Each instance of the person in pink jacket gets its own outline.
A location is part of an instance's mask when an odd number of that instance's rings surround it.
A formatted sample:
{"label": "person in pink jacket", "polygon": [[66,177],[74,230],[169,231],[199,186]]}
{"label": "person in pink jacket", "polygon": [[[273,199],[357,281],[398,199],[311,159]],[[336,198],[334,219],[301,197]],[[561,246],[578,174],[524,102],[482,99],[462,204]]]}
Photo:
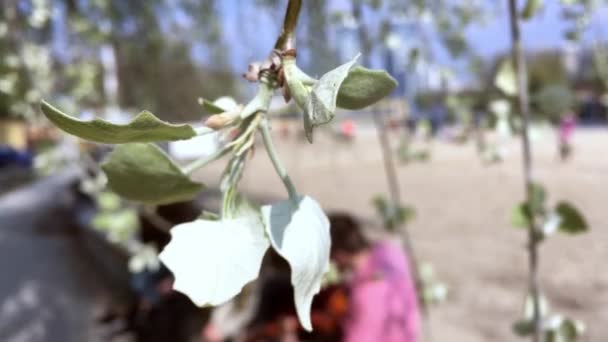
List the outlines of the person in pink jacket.
{"label": "person in pink jacket", "polygon": [[563,160],[561,161],[567,160],[571,156],[572,150],[572,145],[571,141],[576,125],[576,118],[573,112],[569,111],[563,115],[560,121],[558,134],[560,158]]}
{"label": "person in pink jacket", "polygon": [[417,342],[419,333],[419,312],[416,291],[407,256],[397,241],[387,240],[372,242],[368,241],[363,234],[357,221],[349,214],[335,214],[330,216],[332,241],[331,256],[340,270],[348,273],[349,302],[348,313],[343,324],[344,342]]}

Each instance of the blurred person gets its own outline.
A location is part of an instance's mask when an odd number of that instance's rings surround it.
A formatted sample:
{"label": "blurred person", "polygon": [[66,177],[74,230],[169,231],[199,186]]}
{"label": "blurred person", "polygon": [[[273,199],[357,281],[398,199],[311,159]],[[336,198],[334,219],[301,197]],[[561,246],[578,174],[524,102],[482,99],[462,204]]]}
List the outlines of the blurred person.
{"label": "blurred person", "polygon": [[574,114],[571,110],[563,115],[560,121],[558,134],[559,154],[562,161],[566,160],[571,156],[572,150],[571,140],[573,135],[576,124],[576,119]]}
{"label": "blurred person", "polygon": [[356,123],[351,119],[345,119],[347,120],[343,120],[340,124],[339,135],[346,140],[351,140],[355,138],[356,134]]}
{"label": "blurred person", "polygon": [[419,316],[418,305],[414,282],[410,270],[408,258],[398,243],[391,240],[380,240],[372,243],[365,237],[357,220],[348,214],[336,213],[329,216],[331,227],[332,244],[331,249],[331,257],[341,271],[349,274],[346,283],[348,290],[348,308],[343,323],[343,341],[348,342],[393,342],[414,342],[418,340],[419,330]]}

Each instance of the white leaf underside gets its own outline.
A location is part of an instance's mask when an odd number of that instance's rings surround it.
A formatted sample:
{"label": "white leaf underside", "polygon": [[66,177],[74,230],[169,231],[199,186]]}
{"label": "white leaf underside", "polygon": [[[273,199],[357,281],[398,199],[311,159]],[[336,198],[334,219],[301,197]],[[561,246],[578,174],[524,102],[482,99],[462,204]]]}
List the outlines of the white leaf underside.
{"label": "white leaf underside", "polygon": [[198,220],[178,225],[171,230],[172,239],[159,256],[161,260],[173,273],[175,278],[174,289],[185,294],[198,306],[211,305],[219,305],[229,300],[241,291],[242,287],[258,276],[262,259],[269,246],[269,242],[260,221],[253,218],[238,218],[218,221]]}
{"label": "white leaf underside", "polygon": [[317,83],[313,87],[306,101],[305,105],[304,126],[307,139],[312,143],[312,131],[314,127],[327,123],[333,119],[335,115],[337,99],[338,93],[341,85],[348,75],[349,72],[355,64],[360,55],[358,55],[350,61],[334,69],[323,75]]}
{"label": "white leaf underside", "polygon": [[323,276],[329,269],[329,257],[330,245],[329,222],[318,203],[309,197],[300,197],[298,208],[294,211],[294,204],[289,201],[285,201],[262,207],[262,212],[267,233],[270,238],[272,247],[284,258],[288,261],[291,269],[291,281],[294,288],[294,298],[298,317],[303,327],[310,331],[312,327],[310,316],[311,305],[313,297],[319,292]]}

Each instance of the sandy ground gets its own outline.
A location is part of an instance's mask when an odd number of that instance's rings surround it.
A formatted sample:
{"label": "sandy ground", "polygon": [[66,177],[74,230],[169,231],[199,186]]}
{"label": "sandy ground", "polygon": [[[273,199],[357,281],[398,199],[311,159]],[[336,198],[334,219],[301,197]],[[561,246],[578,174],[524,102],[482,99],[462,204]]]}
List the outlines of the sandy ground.
{"label": "sandy ground", "polygon": [[[404,201],[416,207],[417,217],[409,226],[420,259],[433,263],[439,278],[450,287],[449,300],[432,308],[431,320],[435,342],[518,341],[509,328],[521,315],[526,284],[527,267],[525,245],[525,233],[510,226],[510,210],[523,196],[522,176],[519,145],[516,140],[508,144],[510,153],[504,162],[488,166],[481,163],[472,144],[455,145],[434,141],[430,163],[401,165],[398,170]],[[550,133],[535,143],[534,155],[537,178],[547,186],[552,203],[566,197],[581,207],[592,228],[590,233],[574,237],[555,236],[543,244],[541,251],[542,286],[554,310],[585,321],[588,326],[587,341],[608,341],[608,247],[608,213],[606,208],[608,196],[608,129],[587,129],[577,131],[574,143],[576,151],[573,159],[565,164],[557,160],[554,136]],[[352,144],[335,141],[319,135],[314,145],[297,142],[292,137],[279,142],[279,151],[300,192],[314,196],[328,209],[348,210],[371,222],[378,222],[369,201],[373,195],[385,192],[386,186],[379,149],[373,131],[367,130]],[[264,151],[260,148],[249,166],[241,185],[242,190],[257,198],[285,197],[285,192]],[[216,185],[223,163],[218,162],[196,176],[211,186]]]}

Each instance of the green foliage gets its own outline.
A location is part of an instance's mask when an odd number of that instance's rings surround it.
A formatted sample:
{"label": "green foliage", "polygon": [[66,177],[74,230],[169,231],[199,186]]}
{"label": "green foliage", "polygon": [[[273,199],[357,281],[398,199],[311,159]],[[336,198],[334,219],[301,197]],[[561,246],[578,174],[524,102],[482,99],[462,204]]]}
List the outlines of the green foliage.
{"label": "green foliage", "polygon": [[566,201],[562,201],[558,202],[554,210],[548,210],[547,205],[547,194],[545,189],[540,183],[533,183],[530,196],[530,202],[523,202],[517,205],[513,210],[511,220],[514,227],[521,228],[529,228],[534,221],[539,225],[538,234],[539,241],[557,231],[569,234],[578,234],[587,231],[589,227],[581,213],[570,203]]}
{"label": "green foliage", "polygon": [[428,162],[431,156],[430,150],[427,147],[426,149],[420,148],[416,149],[412,147],[408,140],[409,139],[403,139],[399,146],[397,153],[398,158],[401,163],[405,164],[413,162]]}
{"label": "green foliage", "polygon": [[110,208],[104,208],[102,203],[100,203],[99,199],[104,196],[106,201],[108,197],[114,195],[109,192],[103,192],[99,194],[98,201],[100,211],[93,219],[91,223],[94,228],[102,232],[104,232],[109,240],[116,243],[122,244],[127,242],[139,228],[139,218],[136,211],[132,209],[116,207]]}
{"label": "green foliage", "polygon": [[525,337],[530,335],[533,331],[533,322],[530,320],[518,320],[513,324],[512,329],[515,334],[521,337]]}
{"label": "green foliage", "polygon": [[82,121],[69,116],[63,113],[46,102],[44,100],[41,104],[41,108],[46,117],[58,127],[66,132],[81,138],[100,143],[111,144],[120,144],[137,142],[171,141],[188,139],[197,135],[192,127],[186,124],[176,125],[161,121],[151,113],[145,111],[140,113],[129,123],[125,125],[118,125],[97,118],[91,121]]}
{"label": "green foliage", "polygon": [[526,4],[521,14],[521,17],[525,20],[527,20],[533,17],[538,10],[543,6],[543,0],[527,0]]}
{"label": "green foliage", "polygon": [[386,71],[380,70],[373,70],[358,66],[352,69],[341,85],[338,93],[337,102],[338,107],[351,110],[358,110],[369,106],[377,102],[392,92],[397,86],[397,81],[389,75]]}
{"label": "green foliage", "polygon": [[520,228],[528,228],[533,218],[532,213],[529,206],[526,202],[522,202],[515,207],[512,212],[511,222],[515,227]]}
{"label": "green foliage", "polygon": [[511,60],[507,58],[503,60],[500,64],[494,79],[494,85],[499,89],[505,94],[509,96],[515,96],[518,91],[518,86],[517,82],[515,69]]}
{"label": "green foliage", "polygon": [[542,184],[535,182],[531,183],[530,200],[530,208],[533,214],[542,214],[545,212],[545,208],[547,196],[546,190]]}
{"label": "green foliage", "polygon": [[[543,337],[543,342],[578,342],[585,332],[585,325],[580,321],[571,319],[558,314],[550,313],[548,303],[542,295],[539,299],[541,320],[542,324],[542,329],[541,333]],[[525,304],[524,317],[513,324],[512,328],[515,334],[522,338],[531,336],[533,332],[533,319],[532,298],[528,296]]]}
{"label": "green foliage", "polygon": [[201,184],[190,180],[168,157],[161,149],[152,144],[132,143],[117,146],[107,159],[101,166],[108,178],[108,186],[114,191],[125,198],[149,204],[163,204],[191,200],[205,187]]}
{"label": "green foliage", "polygon": [[532,55],[527,59],[527,63],[529,89],[532,94],[539,94],[544,89],[552,85],[564,85],[569,84],[568,72],[563,61],[563,55],[552,51],[544,51]]}
{"label": "green foliage", "polygon": [[538,183],[533,183],[531,187],[530,202],[522,202],[515,207],[512,214],[512,223],[515,227],[522,228],[529,228],[535,218],[539,215],[544,215],[546,202],[546,191],[542,185]]}
{"label": "green foliage", "polygon": [[[285,99],[292,97],[305,113],[304,122],[310,141],[313,127],[329,122],[334,116],[339,102],[356,109],[374,103],[394,89],[396,83],[385,72],[356,68],[348,81],[356,59],[329,72],[317,80],[307,75],[299,69],[292,54],[280,47],[266,60],[248,72],[248,80],[259,82],[257,94],[246,105],[239,105],[225,97],[212,102],[200,99],[200,104],[212,115],[205,123],[205,127],[195,129],[188,125],[175,125],[164,122],[145,111],[125,125],[118,125],[98,119],[88,122],[69,117],[43,101],[42,110],[49,120],[67,133],[96,142],[118,145],[101,166],[107,177],[108,187],[124,198],[152,205],[157,205],[193,199],[203,188],[202,184],[192,181],[187,175],[225,155],[231,155],[221,179],[222,205],[220,214],[203,212],[199,219],[171,228],[172,239],[159,256],[175,275],[174,288],[185,293],[198,305],[218,305],[233,298],[245,284],[257,277],[263,256],[270,246],[290,264],[295,303],[299,320],[305,329],[311,330],[310,311],[313,297],[319,291],[323,275],[329,270],[329,223],[319,204],[310,197],[299,195],[275,151],[270,133],[268,119],[271,100],[276,90],[282,85]],[[268,154],[289,195],[287,200],[263,206],[260,210],[246,201],[237,191],[247,160],[252,156],[258,130],[262,136]],[[151,142],[181,140],[216,131],[224,145],[209,155],[201,158],[181,169],[159,148]],[[132,268],[156,267],[155,250],[139,245],[133,248]],[[121,65],[127,73],[153,69],[155,79],[163,69],[156,60],[138,65]],[[120,207],[115,198],[109,195],[99,200],[100,207],[116,212]],[[392,220],[398,225],[413,214],[408,208],[395,208]],[[134,92],[146,91],[147,82],[139,82],[133,86],[121,80],[121,89]],[[112,218],[100,216],[97,223],[100,227],[109,227],[121,214]],[[167,68],[172,81],[182,73]],[[130,49],[116,43],[119,55]],[[152,15],[151,6],[142,6],[146,16]],[[120,94],[129,102],[133,94]],[[114,8],[115,2],[110,0],[107,7]],[[136,8],[142,4],[127,3]],[[136,31],[142,30],[138,21]]]}
{"label": "green foliage", "polygon": [[560,118],[563,113],[572,109],[575,101],[574,96],[572,92],[566,84],[553,84],[544,87],[535,95],[533,99],[540,112],[544,117],[552,119],[555,121]]}
{"label": "green foliage", "polygon": [[222,113],[226,111],[225,109],[218,106],[212,102],[202,98],[199,98],[199,103],[208,113],[213,114],[218,114]]}
{"label": "green foliage", "polygon": [[97,197],[97,205],[101,211],[114,211],[119,209],[122,203],[120,197],[114,193],[107,191],[100,193]]}
{"label": "green foliage", "polygon": [[383,195],[377,195],[372,199],[372,203],[382,220],[384,228],[389,231],[394,232],[402,225],[406,224],[415,217],[415,210],[413,207],[405,206],[398,206],[394,203],[390,203]]}
{"label": "green foliage", "polygon": [[356,56],[354,59],[323,75],[319,80],[312,88],[305,104],[304,126],[307,139],[312,143],[312,132],[314,127],[328,123],[334,118],[335,114],[339,90],[343,82],[347,77],[350,71],[356,62],[359,56]]}
{"label": "green foliage", "polygon": [[448,293],[448,289],[446,285],[442,283],[437,280],[435,274],[432,264],[424,262],[420,264],[419,272],[422,289],[422,300],[427,304],[437,304],[442,302],[446,300]]}
{"label": "green foliage", "polygon": [[298,68],[293,58],[284,60],[284,74],[289,96],[293,97],[298,106],[304,110],[304,126],[307,139],[311,142],[314,127],[328,123],[334,118],[337,107],[348,109],[361,109],[378,101],[392,92],[397,84],[385,71],[372,70],[360,67],[353,68],[358,56],[349,62],[325,74],[317,81],[306,74]]}
{"label": "green foliage", "polygon": [[571,203],[564,201],[558,203],[555,210],[560,218],[560,222],[558,228],[560,231],[569,234],[576,234],[584,232],[589,229],[588,225],[586,221],[579,211]]}

